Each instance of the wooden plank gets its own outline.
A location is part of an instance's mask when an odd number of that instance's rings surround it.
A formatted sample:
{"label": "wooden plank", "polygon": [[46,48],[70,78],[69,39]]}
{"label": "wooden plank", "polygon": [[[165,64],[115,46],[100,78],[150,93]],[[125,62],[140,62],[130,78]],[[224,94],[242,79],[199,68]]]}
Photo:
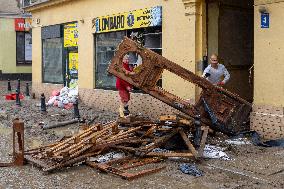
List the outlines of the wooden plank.
{"label": "wooden plank", "polygon": [[168,157],[182,157],[191,158],[195,156],[191,153],[175,153],[177,152],[170,153],[165,153],[153,152],[149,152],[151,153],[147,153],[146,156],[150,156],[163,157],[167,158]]}
{"label": "wooden plank", "polygon": [[197,152],[192,144],[182,129],[181,130],[180,128],[179,133],[187,146],[189,150],[190,150],[194,157],[197,157]]}
{"label": "wooden plank", "polygon": [[209,131],[209,127],[205,128],[204,128],[201,141],[200,146],[198,152],[198,157],[202,157],[203,156],[203,152],[204,150],[207,137]]}

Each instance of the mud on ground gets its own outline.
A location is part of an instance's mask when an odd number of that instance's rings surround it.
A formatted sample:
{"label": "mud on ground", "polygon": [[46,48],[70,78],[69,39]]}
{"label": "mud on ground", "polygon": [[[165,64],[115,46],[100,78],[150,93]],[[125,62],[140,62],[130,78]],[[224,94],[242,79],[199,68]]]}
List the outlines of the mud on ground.
{"label": "mud on ground", "polygon": [[[168,160],[159,165],[166,165],[166,168],[160,172],[131,181],[127,181],[115,176],[103,173],[87,166],[82,165],[69,168],[55,172],[51,174],[45,174],[39,169],[31,165],[26,165],[22,167],[18,167],[0,168],[0,188],[81,188],[127,188],[131,189],[138,188],[192,188],[196,189],[205,188],[229,188],[233,189],[242,188],[284,188],[284,172],[280,171],[284,169],[284,148],[268,148],[258,147],[251,145],[228,145],[224,143],[225,136],[219,133],[215,138],[211,136],[208,140],[212,144],[225,147],[225,152],[233,159],[229,161],[214,159],[209,159],[196,162],[197,166],[203,171],[204,176],[198,178],[182,173],[179,169],[179,164],[184,163],[178,160]],[[14,101],[6,101],[3,95],[7,93],[7,82],[1,81],[0,86],[0,162],[7,162],[11,161],[12,143],[12,120],[16,118],[21,118],[25,123],[25,148],[28,149],[37,147],[41,145],[51,143],[65,136],[74,134],[79,130],[79,125],[75,124],[59,128],[47,130],[42,130],[41,125],[67,120],[72,118],[73,114],[72,110],[65,110],[54,107],[48,107],[48,112],[44,114],[40,112],[39,100],[28,99],[22,100],[22,107],[17,107]],[[99,116],[95,122],[107,122],[117,119],[117,114],[91,108],[79,104],[81,116],[91,119],[94,116]],[[11,86],[16,86],[15,81]]]}

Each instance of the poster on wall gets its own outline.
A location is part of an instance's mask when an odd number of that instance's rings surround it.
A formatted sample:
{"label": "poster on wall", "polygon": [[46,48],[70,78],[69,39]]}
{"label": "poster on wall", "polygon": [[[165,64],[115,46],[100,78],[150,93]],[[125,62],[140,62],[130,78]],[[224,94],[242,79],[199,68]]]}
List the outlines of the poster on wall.
{"label": "poster on wall", "polygon": [[32,37],[30,33],[26,33],[25,36],[25,60],[28,61],[32,61]]}
{"label": "poster on wall", "polygon": [[69,56],[69,64],[68,68],[69,68],[70,81],[69,86],[70,88],[74,88],[77,87],[78,83],[78,66],[79,62],[78,57],[78,53],[73,52],[71,53],[70,51]]}
{"label": "poster on wall", "polygon": [[70,23],[72,24],[68,24],[64,25],[64,47],[77,47],[78,45],[78,30],[77,23]]}
{"label": "poster on wall", "polygon": [[148,8],[136,10],[128,12],[115,14],[106,16],[98,17],[93,19],[93,26],[92,26],[96,33],[99,33],[117,31],[131,29],[147,27],[156,26],[161,26],[162,24],[162,9],[161,5],[156,7]]}

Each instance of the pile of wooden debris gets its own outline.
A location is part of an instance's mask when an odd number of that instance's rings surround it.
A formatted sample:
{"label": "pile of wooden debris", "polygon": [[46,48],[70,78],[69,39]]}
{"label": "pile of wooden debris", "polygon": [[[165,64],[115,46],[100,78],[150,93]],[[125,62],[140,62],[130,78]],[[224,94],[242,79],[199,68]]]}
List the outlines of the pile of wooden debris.
{"label": "pile of wooden debris", "polygon": [[[183,119],[178,116],[163,116],[157,121],[152,121],[135,117],[130,117],[103,124],[96,124],[88,127],[81,131],[77,134],[54,143],[25,151],[25,158],[28,162],[36,165],[46,172],[49,172],[63,168],[72,166],[79,163],[84,163],[98,169],[118,175],[126,179],[133,179],[143,175],[159,171],[165,167],[160,167],[146,170],[136,173],[127,173],[126,170],[139,166],[151,163],[157,163],[169,157],[174,157],[191,158],[196,159],[202,156],[203,151],[208,132],[208,127],[200,127],[200,131],[196,131],[196,126],[191,120]],[[169,143],[170,139],[178,135],[186,148],[175,151],[157,152],[156,148],[161,148],[167,143]],[[112,151],[121,151],[128,155],[121,158],[112,160],[107,162],[92,162],[91,159],[98,156]],[[198,145],[193,145],[193,141],[188,136],[189,134],[196,135],[196,132],[200,132]],[[178,142],[176,140],[172,143]]]}

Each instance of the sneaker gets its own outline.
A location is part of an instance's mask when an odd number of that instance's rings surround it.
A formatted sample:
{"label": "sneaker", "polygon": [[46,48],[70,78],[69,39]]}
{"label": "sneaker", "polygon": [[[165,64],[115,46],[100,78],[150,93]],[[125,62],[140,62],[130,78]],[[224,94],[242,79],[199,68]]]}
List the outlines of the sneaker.
{"label": "sneaker", "polygon": [[129,106],[124,106],[124,112],[123,110],[124,116],[128,116],[130,113],[128,107]]}

